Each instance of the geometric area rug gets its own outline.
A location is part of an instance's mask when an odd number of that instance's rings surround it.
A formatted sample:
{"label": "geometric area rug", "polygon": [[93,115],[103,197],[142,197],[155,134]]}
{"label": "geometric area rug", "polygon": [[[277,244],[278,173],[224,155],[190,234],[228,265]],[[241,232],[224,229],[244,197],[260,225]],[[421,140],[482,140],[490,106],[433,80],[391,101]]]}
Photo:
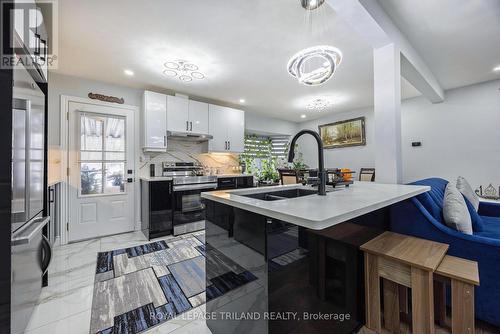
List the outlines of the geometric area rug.
{"label": "geometric area rug", "polygon": [[[205,243],[205,231],[200,231],[189,235],[127,248],[98,253],[91,314],[90,334],[130,334],[139,333],[169,320],[206,302],[257,279],[254,275]],[[205,271],[206,255],[206,247],[210,248],[210,255],[217,257],[217,265],[222,266],[207,276]]]}

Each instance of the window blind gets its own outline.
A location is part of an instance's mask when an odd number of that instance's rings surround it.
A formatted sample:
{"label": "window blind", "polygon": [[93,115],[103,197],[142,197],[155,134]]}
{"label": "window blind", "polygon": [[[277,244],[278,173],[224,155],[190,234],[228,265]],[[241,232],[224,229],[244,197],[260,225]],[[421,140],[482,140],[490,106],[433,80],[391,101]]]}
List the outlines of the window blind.
{"label": "window blind", "polygon": [[288,151],[289,140],[289,136],[272,136],[271,138],[270,136],[271,142],[271,155],[279,159],[281,158],[285,159],[287,157]]}

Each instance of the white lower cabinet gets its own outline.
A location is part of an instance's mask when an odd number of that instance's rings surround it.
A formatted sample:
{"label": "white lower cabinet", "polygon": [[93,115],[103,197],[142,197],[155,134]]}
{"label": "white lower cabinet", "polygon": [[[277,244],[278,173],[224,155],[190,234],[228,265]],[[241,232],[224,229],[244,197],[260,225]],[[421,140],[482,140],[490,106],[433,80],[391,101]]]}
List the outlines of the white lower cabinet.
{"label": "white lower cabinet", "polygon": [[213,139],[209,141],[209,151],[214,152],[223,152],[240,153],[244,152],[244,134],[245,126],[244,111],[231,108],[213,105],[209,105],[209,132],[213,137]]}

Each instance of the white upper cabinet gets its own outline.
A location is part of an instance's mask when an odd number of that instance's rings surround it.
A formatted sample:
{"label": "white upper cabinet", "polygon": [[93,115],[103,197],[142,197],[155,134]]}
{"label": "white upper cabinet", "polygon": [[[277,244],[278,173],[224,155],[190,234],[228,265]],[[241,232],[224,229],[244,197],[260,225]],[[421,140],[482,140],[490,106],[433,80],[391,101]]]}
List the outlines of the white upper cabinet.
{"label": "white upper cabinet", "polygon": [[208,134],[208,119],[209,117],[208,104],[206,103],[190,100],[183,97],[171,96],[167,96],[167,131],[198,134]]}
{"label": "white upper cabinet", "polygon": [[244,152],[244,134],[245,128],[244,111],[230,108],[212,105],[209,105],[209,129],[210,133],[213,137],[213,139],[209,141],[209,151],[214,152],[225,152],[240,153]]}
{"label": "white upper cabinet", "polygon": [[239,153],[243,153],[244,151],[245,122],[245,116],[244,111],[235,109],[229,109],[227,112],[227,119],[228,125],[227,129],[228,133],[228,150],[232,152]]}
{"label": "white upper cabinet", "polygon": [[189,111],[189,131],[198,134],[209,134],[209,105],[206,103],[190,100],[188,109]]}
{"label": "white upper cabinet", "polygon": [[226,112],[225,107],[218,106],[210,104],[209,107],[209,134],[214,138],[209,141],[209,151],[216,152],[220,152],[227,151],[227,139],[226,116]]}
{"label": "white upper cabinet", "polygon": [[185,132],[189,131],[189,121],[188,106],[189,102],[188,98],[167,95],[167,130],[173,132]]}
{"label": "white upper cabinet", "polygon": [[167,147],[167,139],[166,135],[167,129],[167,96],[163,94],[147,91],[145,91],[143,97],[144,123],[144,133],[143,150],[151,152],[165,152]]}

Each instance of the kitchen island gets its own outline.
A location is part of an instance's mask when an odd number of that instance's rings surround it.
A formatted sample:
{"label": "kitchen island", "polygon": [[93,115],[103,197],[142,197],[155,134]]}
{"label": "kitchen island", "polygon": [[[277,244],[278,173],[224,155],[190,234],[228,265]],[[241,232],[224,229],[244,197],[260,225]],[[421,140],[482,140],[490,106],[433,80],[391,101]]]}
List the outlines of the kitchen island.
{"label": "kitchen island", "polygon": [[[362,268],[349,268],[354,263],[360,263],[357,249],[349,251],[342,247],[332,247],[321,250],[325,255],[324,266],[317,266],[318,247],[315,242],[317,233],[343,223],[371,223],[375,221],[383,222],[389,220],[387,208],[391,205],[429,191],[428,187],[357,182],[349,188],[327,189],[327,196],[319,196],[314,188],[298,185],[208,192],[202,194],[208,208],[225,214],[226,225],[215,224],[208,219],[206,228],[207,313],[211,315],[206,321],[213,334],[249,333],[350,333],[363,323],[364,314],[360,307],[362,302],[351,304],[349,298],[363,299],[362,291],[350,291],[362,285]],[[318,284],[318,276],[323,281],[322,292]],[[230,267],[235,261],[241,268]],[[349,283],[359,281],[359,285]]]}

